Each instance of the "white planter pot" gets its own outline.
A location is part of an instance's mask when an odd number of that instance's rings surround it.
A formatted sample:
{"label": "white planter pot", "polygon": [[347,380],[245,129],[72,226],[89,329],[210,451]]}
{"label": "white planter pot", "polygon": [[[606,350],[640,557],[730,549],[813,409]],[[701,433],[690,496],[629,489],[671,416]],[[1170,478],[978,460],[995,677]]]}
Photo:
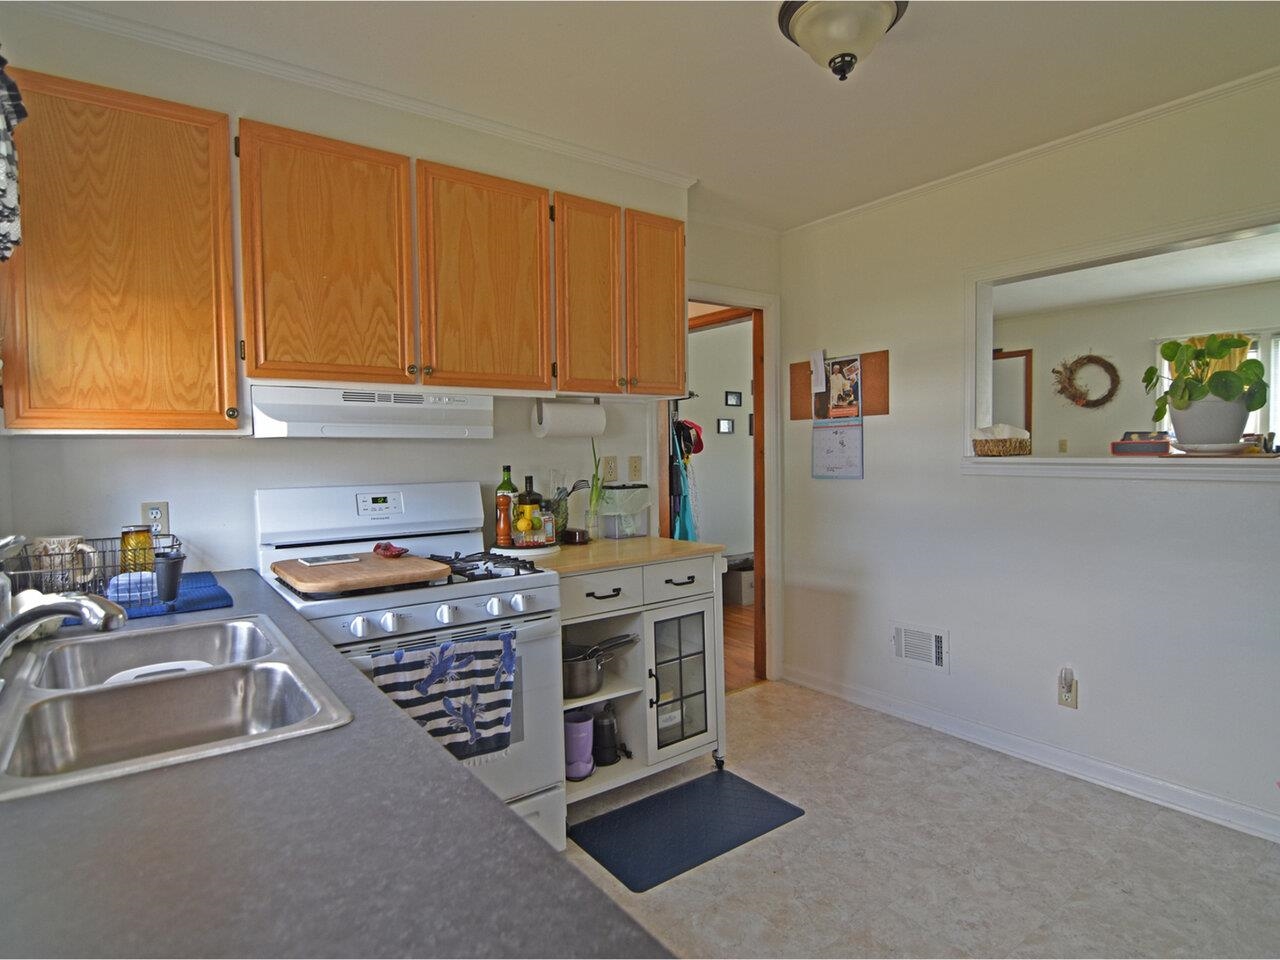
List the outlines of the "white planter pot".
{"label": "white planter pot", "polygon": [[1170,406],[1169,411],[1177,441],[1186,444],[1225,444],[1239,442],[1249,414],[1244,397],[1229,402],[1212,395],[1192,403],[1186,410],[1179,410]]}

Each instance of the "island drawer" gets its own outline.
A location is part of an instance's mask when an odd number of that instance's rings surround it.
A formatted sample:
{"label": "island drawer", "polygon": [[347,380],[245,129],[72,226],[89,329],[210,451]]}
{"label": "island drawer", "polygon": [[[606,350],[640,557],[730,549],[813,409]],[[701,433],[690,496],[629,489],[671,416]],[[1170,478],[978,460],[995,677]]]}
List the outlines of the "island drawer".
{"label": "island drawer", "polygon": [[707,556],[644,566],[644,597],[646,605],[712,593],[714,587],[713,574],[714,557]]}
{"label": "island drawer", "polygon": [[644,601],[644,578],[639,567],[580,574],[562,578],[560,583],[562,620],[570,620],[593,616],[606,612],[640,606]]}

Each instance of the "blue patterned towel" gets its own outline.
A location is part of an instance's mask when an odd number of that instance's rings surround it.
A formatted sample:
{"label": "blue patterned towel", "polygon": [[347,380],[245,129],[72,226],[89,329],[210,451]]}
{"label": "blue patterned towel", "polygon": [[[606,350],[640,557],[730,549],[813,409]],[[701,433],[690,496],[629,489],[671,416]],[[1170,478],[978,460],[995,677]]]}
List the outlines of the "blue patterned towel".
{"label": "blue patterned towel", "polygon": [[376,685],[458,758],[471,766],[504,756],[510,744],[512,700],[516,671],[515,632],[507,631],[479,638],[446,642],[373,656],[373,678]]}
{"label": "blue patterned towel", "polygon": [[213,573],[207,572],[193,572],[182,574],[176,599],[168,602],[157,601],[141,606],[125,606],[130,620],[148,617],[213,609],[233,606],[232,597],[217,581]]}

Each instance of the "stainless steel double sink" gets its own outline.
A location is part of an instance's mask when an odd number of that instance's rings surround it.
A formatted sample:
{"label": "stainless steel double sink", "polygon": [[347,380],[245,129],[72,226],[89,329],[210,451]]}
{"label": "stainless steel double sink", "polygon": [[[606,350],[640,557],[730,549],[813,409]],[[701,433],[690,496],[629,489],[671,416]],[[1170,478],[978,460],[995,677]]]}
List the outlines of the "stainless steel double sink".
{"label": "stainless steel double sink", "polygon": [[257,615],[184,626],[52,640],[14,651],[0,696],[0,801],[242,749],[329,729],[350,722],[351,714],[268,617]]}

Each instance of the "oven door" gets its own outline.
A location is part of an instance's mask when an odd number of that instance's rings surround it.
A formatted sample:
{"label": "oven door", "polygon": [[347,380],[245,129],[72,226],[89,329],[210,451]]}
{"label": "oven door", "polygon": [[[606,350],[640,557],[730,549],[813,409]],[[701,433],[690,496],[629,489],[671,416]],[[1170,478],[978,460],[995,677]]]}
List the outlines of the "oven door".
{"label": "oven door", "polygon": [[515,800],[563,783],[564,755],[560,622],[556,614],[454,630],[408,635],[375,643],[355,642],[338,645],[338,649],[367,675],[371,675],[374,655],[399,649],[419,648],[452,640],[463,640],[514,629],[517,664],[513,693],[511,742],[506,756],[473,765],[469,769],[506,802]]}

